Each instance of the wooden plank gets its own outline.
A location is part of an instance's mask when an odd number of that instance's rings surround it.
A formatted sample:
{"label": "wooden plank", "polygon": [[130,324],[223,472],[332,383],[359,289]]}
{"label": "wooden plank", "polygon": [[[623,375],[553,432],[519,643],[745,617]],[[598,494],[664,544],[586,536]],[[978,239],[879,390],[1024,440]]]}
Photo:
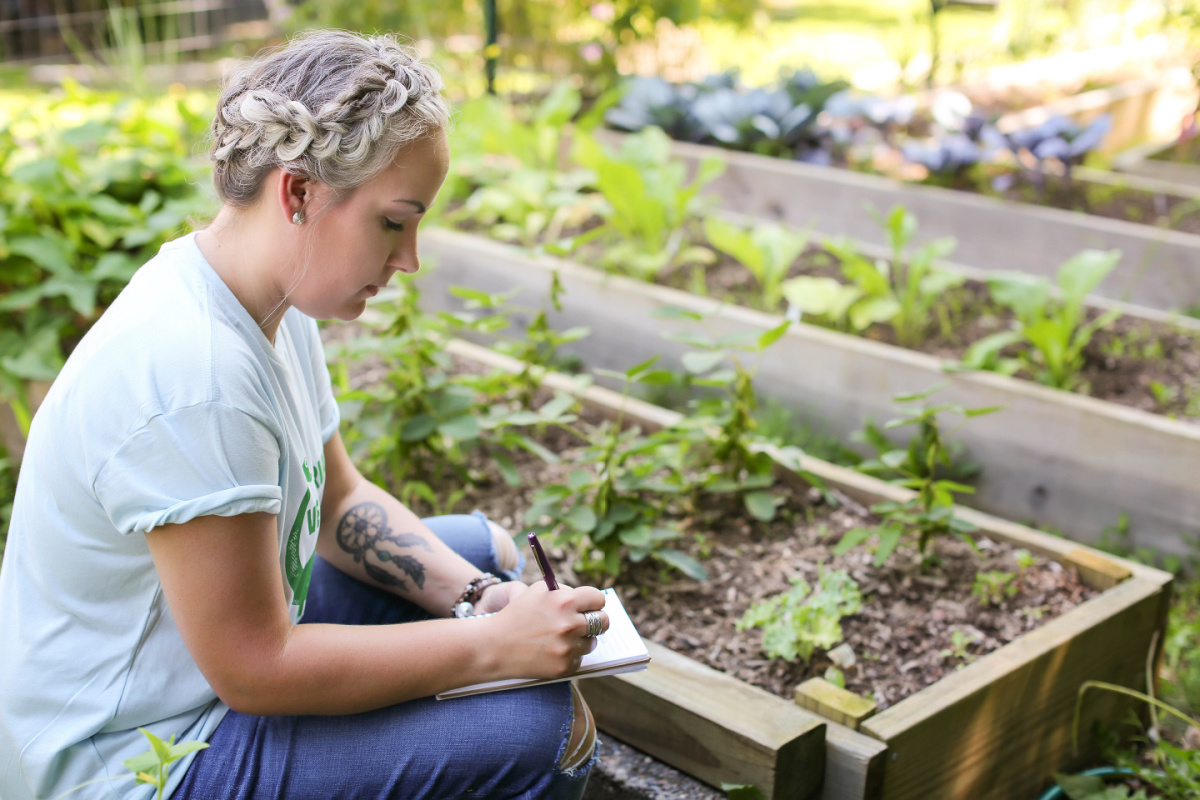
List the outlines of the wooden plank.
{"label": "wooden plank", "polygon": [[886,800],[950,800],[967,797],[980,800],[1033,797],[1053,770],[1069,770],[1089,762],[1097,753],[1090,736],[1094,720],[1118,721],[1131,703],[1117,696],[1089,695],[1079,733],[1084,747],[1077,757],[1071,751],[1071,724],[1077,691],[1085,680],[1102,680],[1133,687],[1145,686],[1145,664],[1155,631],[1160,630],[1168,589],[1161,583],[1134,578],[1123,583],[864,722],[861,730],[887,743],[890,751],[883,786]]}
{"label": "wooden plank", "polygon": [[1088,585],[1096,588],[1107,589],[1127,579],[1133,574],[1130,568],[1087,548],[1073,548],[1062,557],[1062,564],[1075,568],[1084,582]]}
{"label": "wooden plank", "polygon": [[[1128,515],[1133,546],[1152,546],[1164,554],[1186,555],[1189,547],[1183,536],[1200,533],[1200,497],[1189,480],[1200,457],[1200,426],[990,373],[945,373],[938,358],[803,324],[795,326],[764,355],[755,384],[762,395],[793,409],[814,428],[845,441],[869,419],[883,421],[896,415],[891,396],[946,384],[936,400],[970,407],[1001,406],[1003,411],[971,420],[953,436],[984,469],[971,504],[999,516],[1053,526],[1082,541],[1093,541],[1124,512]],[[566,349],[591,366],[621,370],[658,355],[663,366],[678,365],[687,346],[664,338],[662,332],[695,330],[691,323],[653,318],[652,311],[667,304],[711,314],[704,326],[714,335],[768,330],[781,319],[664,287],[647,285],[556,259],[527,257],[513,248],[471,236],[434,229],[424,234],[423,251],[436,266],[419,277],[426,309],[458,309],[462,304],[447,291],[454,284],[492,292],[520,289],[514,303],[527,307],[547,307],[551,273],[557,271],[565,289],[562,311],[548,315],[554,327],[587,326],[594,334]]]}
{"label": "wooden plank", "polygon": [[723,782],[756,785],[771,800],[802,800],[819,797],[825,771],[825,721],[766,691],[750,685],[649,641],[651,664],[645,672],[578,681],[578,687],[584,695],[600,729],[653,756],[717,787]]}
{"label": "wooden plank", "polygon": [[855,731],[843,725],[830,721],[826,730],[826,748],[825,779],[819,800],[881,800],[887,759],[887,745],[874,738]]}
{"label": "wooden plank", "polygon": [[819,677],[806,680],[795,688],[795,700],[797,704],[819,715],[856,730],[860,728],[862,722],[877,713],[878,707],[875,701],[856,694]]}

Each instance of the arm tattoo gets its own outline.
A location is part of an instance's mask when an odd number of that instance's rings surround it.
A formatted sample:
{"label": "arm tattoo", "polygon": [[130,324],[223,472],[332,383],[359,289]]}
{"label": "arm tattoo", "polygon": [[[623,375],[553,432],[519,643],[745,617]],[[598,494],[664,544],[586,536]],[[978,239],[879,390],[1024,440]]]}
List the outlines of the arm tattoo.
{"label": "arm tattoo", "polygon": [[[419,589],[423,587],[425,580],[425,568],[422,562],[414,556],[397,554],[383,548],[384,543],[397,547],[420,547],[432,553],[432,548],[422,536],[411,533],[396,532],[389,527],[386,512],[381,505],[371,502],[363,502],[349,509],[338,523],[336,537],[342,549],[353,556],[355,562],[362,563],[368,576],[381,584],[408,591],[407,583],[397,571],[411,579]],[[372,557],[377,563],[373,563],[368,557]]]}

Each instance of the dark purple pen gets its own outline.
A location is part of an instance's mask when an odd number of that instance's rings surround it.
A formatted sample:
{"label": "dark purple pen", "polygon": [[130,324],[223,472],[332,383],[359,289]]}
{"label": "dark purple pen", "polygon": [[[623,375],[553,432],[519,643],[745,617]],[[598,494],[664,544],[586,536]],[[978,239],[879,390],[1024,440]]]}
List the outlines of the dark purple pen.
{"label": "dark purple pen", "polygon": [[527,537],[548,590],[556,590],[559,588],[550,564],[538,539],[535,533],[527,533]]}

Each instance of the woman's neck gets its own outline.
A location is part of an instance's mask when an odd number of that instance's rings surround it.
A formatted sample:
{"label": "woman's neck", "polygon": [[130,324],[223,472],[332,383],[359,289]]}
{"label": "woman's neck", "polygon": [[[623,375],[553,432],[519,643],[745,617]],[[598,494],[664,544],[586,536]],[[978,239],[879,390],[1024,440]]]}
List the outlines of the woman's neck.
{"label": "woman's neck", "polygon": [[286,300],[286,292],[279,279],[288,261],[287,253],[281,250],[278,237],[263,234],[266,228],[256,219],[254,210],[236,211],[225,205],[211,224],[197,233],[196,244],[207,261],[258,325],[269,342],[273,344],[281,320],[289,305]]}

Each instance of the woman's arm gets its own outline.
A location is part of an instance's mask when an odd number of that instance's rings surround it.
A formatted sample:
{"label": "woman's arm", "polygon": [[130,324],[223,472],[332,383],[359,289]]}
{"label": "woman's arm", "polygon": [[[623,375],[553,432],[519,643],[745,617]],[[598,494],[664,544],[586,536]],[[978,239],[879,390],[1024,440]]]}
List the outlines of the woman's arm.
{"label": "woman's arm", "polygon": [[[589,587],[548,592],[541,582],[517,594],[494,616],[476,619],[442,619],[386,626],[291,625],[284,593],[275,516],[257,513],[231,517],[203,516],[180,525],[166,525],[148,532],[147,542],[175,622],[192,657],[219,697],[233,709],[255,715],[342,714],[361,712],[477,682],[514,677],[563,677],[578,667],[579,659],[595,646],[595,639],[585,638],[586,622],[581,612],[603,608],[603,593]],[[426,575],[416,594],[443,614],[476,571],[448,549],[449,558],[438,547],[441,543],[429,533],[429,549],[403,540],[382,546],[420,559]],[[372,502],[379,496],[327,463],[327,491],[333,488],[341,515],[331,522],[331,531],[359,502]],[[412,572],[404,572],[409,587],[417,587]],[[400,528],[401,532],[419,535],[419,529]]]}
{"label": "woman's arm", "polygon": [[339,434],[335,434],[325,445],[326,479],[323,495],[318,551],[325,560],[352,577],[393,592],[421,606],[436,616],[448,617],[452,605],[470,581],[480,574],[479,570],[444,544],[414,513],[385,491],[362,477],[349,458]]}

